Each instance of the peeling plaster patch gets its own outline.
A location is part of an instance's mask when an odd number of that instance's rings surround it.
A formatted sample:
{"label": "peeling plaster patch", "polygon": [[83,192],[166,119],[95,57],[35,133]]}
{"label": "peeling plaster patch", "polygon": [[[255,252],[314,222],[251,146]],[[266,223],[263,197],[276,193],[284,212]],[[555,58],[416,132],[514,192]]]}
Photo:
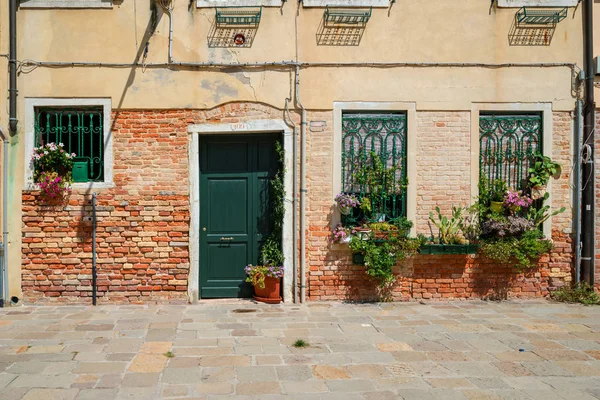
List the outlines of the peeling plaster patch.
{"label": "peeling plaster patch", "polygon": [[220,103],[222,98],[225,97],[233,98],[238,96],[238,91],[236,87],[231,86],[224,82],[215,83],[208,80],[202,80],[200,85],[202,89],[208,90],[212,92],[212,100],[216,103]]}
{"label": "peeling plaster patch", "polygon": [[237,72],[233,73],[230,73],[229,75],[236,78],[237,79],[243,84],[246,85],[251,85],[251,80],[249,74],[247,74],[243,72]]}

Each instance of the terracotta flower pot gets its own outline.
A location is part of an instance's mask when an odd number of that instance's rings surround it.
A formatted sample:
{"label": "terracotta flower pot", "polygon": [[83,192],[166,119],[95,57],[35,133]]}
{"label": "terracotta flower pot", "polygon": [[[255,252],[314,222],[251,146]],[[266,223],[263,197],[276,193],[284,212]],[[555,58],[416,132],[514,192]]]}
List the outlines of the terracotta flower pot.
{"label": "terracotta flower pot", "polygon": [[254,286],[255,293],[254,298],[255,300],[271,304],[277,304],[281,302],[280,291],[280,286],[281,278],[265,277],[264,288],[260,288],[258,285]]}

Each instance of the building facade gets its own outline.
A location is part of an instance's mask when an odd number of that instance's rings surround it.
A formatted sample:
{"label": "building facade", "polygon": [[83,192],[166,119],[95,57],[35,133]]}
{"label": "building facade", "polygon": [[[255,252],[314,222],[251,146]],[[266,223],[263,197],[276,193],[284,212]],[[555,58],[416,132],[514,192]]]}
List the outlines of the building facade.
{"label": "building facade", "polygon": [[[233,282],[246,263],[258,262],[257,250],[264,238],[260,227],[271,211],[262,209],[258,200],[278,161],[285,165],[285,206],[282,230],[285,261],[283,300],[370,300],[376,298],[376,288],[345,244],[329,244],[330,229],[341,219],[333,198],[347,187],[345,159],[352,150],[347,141],[353,118],[376,128],[378,137],[394,132],[402,151],[403,173],[408,183],[397,210],[414,223],[411,234],[430,234],[429,215],[437,207],[447,215],[453,207],[470,205],[478,195],[485,121],[503,119],[534,129],[536,150],[561,163],[563,173],[549,184],[551,209],[567,209],[544,223],[543,232],[554,240],[554,249],[533,268],[521,273],[511,265],[498,265],[478,255],[418,255],[397,265],[393,299],[422,299],[534,297],[571,282],[573,275],[573,145],[576,129],[577,76],[583,59],[581,11],[576,1],[558,1],[557,8],[536,8],[536,1],[422,0],[409,2],[381,0],[229,1],[224,9],[221,1],[21,0],[18,12],[18,133],[10,138],[9,187],[9,295],[28,301],[86,302],[92,296],[92,195],[96,194],[97,289],[100,302],[196,301],[204,297],[236,297]],[[67,204],[59,206],[40,203],[31,154],[37,145],[60,140],[82,160]],[[281,143],[284,155],[278,160],[272,143]],[[535,22],[536,11],[545,11],[546,22]],[[363,138],[374,133],[365,128],[353,133]],[[2,106],[1,125],[7,127],[7,115]],[[0,40],[5,53],[7,38],[4,29]],[[516,134],[524,144],[524,126]],[[503,135],[501,123],[493,128]]]}

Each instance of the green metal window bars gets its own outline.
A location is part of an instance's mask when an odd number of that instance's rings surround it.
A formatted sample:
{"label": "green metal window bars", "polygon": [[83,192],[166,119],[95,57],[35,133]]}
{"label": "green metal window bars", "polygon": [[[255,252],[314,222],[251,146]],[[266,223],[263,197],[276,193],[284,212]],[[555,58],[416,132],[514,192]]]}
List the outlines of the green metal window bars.
{"label": "green metal window bars", "polygon": [[77,182],[104,181],[104,138],[103,113],[102,109],[91,108],[87,109],[36,108],[34,127],[35,133],[35,146],[39,146],[53,142],[57,144],[63,143],[65,152],[76,154],[73,170],[73,180]]}
{"label": "green metal window bars", "polygon": [[[389,221],[406,216],[406,187],[407,121],[406,114],[362,114],[344,114],[342,120],[342,192],[354,194],[360,199],[369,199],[371,206],[371,211],[366,215],[361,209],[356,208],[348,215],[342,215],[342,223],[346,226],[358,226],[365,220],[372,222],[378,220],[382,217]],[[357,171],[372,161],[373,153],[380,159],[384,167],[394,171],[389,178],[382,184],[375,188],[357,180]]]}
{"label": "green metal window bars", "polygon": [[558,8],[538,9],[534,9],[526,7],[522,7],[515,15],[515,21],[517,26],[531,26],[531,25],[543,27],[553,27],[566,18],[568,14],[568,8]]}
{"label": "green metal window bars", "polygon": [[532,162],[534,154],[542,151],[542,137],[543,127],[541,115],[508,115],[492,114],[490,115],[481,115],[479,120],[480,138],[480,175],[486,178],[490,186],[493,180],[500,179],[506,182],[508,186],[516,190],[522,190],[527,185],[528,171]]}

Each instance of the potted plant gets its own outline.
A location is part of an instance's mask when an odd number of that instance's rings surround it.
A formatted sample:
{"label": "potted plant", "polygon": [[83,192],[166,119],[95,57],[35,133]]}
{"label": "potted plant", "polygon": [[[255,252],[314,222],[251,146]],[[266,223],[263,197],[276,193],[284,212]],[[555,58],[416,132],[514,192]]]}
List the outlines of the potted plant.
{"label": "potted plant", "polygon": [[496,179],[492,181],[489,195],[490,197],[490,210],[493,212],[500,213],[503,209],[505,196],[508,189],[506,182],[501,179]]}
{"label": "potted plant", "polygon": [[356,232],[354,228],[347,228],[342,225],[342,223],[338,223],[336,227],[332,231],[330,237],[330,244],[345,243],[349,243],[352,237]]}
{"label": "potted plant", "polygon": [[438,238],[434,238],[432,231],[432,243],[425,244],[420,250],[421,254],[473,254],[477,252],[477,246],[468,242],[461,236],[461,232],[466,232],[472,237],[474,233],[473,229],[470,225],[472,217],[466,218],[463,217],[463,208],[453,206],[451,217],[449,218],[443,215],[440,211],[439,207],[436,207],[436,216],[430,211],[429,218],[429,222],[438,228]]}
{"label": "potted plant", "polygon": [[339,193],[335,198],[338,208],[341,214],[345,215],[349,215],[352,211],[352,209],[358,206],[361,204],[357,197],[353,194]]}
{"label": "potted plant", "polygon": [[64,200],[64,196],[71,192],[73,160],[75,153],[69,153],[65,151],[62,144],[49,143],[39,147],[35,147],[31,158],[34,165],[34,182],[38,183],[41,191],[41,200],[44,202],[52,202]]}
{"label": "potted plant", "polygon": [[538,153],[534,155],[532,167],[529,170],[529,185],[531,188],[531,195],[532,199],[537,200],[545,196],[547,184],[551,177],[559,178],[561,171],[561,165],[550,158]]}
{"label": "potted plant", "polygon": [[254,298],[255,300],[271,304],[277,304],[281,302],[280,291],[280,283],[283,276],[284,269],[283,266],[263,265],[253,265],[251,264],[245,267],[245,271],[247,275],[246,282],[251,283],[254,287],[255,293]]}
{"label": "potted plant", "polygon": [[522,195],[520,191],[508,190],[505,197],[504,202],[504,206],[508,208],[513,215],[517,213],[523,209],[529,208],[533,202],[532,198],[526,195]]}

